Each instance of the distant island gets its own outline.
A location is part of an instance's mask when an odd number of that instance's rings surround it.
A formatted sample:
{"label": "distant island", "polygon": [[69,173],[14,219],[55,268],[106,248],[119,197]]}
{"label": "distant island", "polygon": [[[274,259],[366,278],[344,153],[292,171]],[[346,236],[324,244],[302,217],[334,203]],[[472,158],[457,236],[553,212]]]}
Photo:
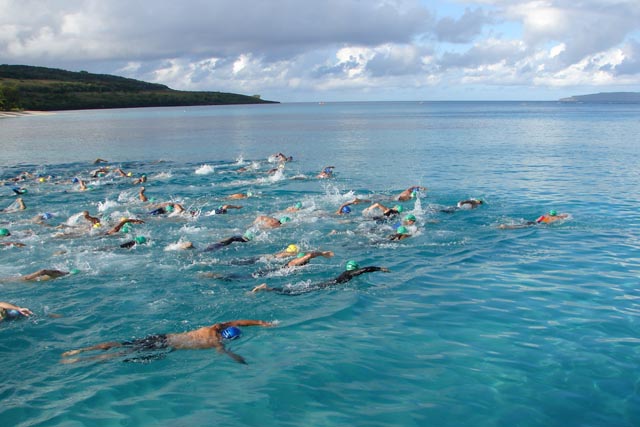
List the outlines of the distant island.
{"label": "distant island", "polygon": [[607,93],[602,93],[574,96],[560,99],[559,102],[563,102],[570,103],[574,102],[579,103],[640,103],[640,92],[609,92]]}
{"label": "distant island", "polygon": [[150,83],[118,76],[89,73],[85,71],[75,72],[51,68],[21,65],[6,65],[0,65],[0,111],[38,110],[43,111],[147,107],[250,104],[277,103],[273,101],[262,100],[259,95],[250,96],[231,93],[215,92],[178,91],[161,84]]}

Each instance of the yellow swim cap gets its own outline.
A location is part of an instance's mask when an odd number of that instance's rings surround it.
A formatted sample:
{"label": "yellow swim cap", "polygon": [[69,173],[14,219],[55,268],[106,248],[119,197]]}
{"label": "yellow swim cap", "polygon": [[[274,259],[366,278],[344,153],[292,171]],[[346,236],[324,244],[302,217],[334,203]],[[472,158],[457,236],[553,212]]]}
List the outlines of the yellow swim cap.
{"label": "yellow swim cap", "polygon": [[101,223],[95,223],[93,226],[93,228],[100,228],[102,226]]}
{"label": "yellow swim cap", "polygon": [[286,252],[289,253],[297,253],[299,249],[296,244],[291,244],[286,248]]}

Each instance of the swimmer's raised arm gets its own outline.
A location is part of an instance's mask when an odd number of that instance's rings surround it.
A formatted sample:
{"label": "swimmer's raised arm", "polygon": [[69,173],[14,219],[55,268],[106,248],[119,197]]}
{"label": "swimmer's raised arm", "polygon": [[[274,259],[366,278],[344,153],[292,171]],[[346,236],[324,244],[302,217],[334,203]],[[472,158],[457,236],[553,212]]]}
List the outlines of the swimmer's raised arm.
{"label": "swimmer's raised arm", "polygon": [[32,311],[27,308],[23,307],[20,307],[10,303],[6,302],[0,302],[0,308],[3,309],[10,310],[14,310],[18,311],[21,315],[28,316],[33,315]]}
{"label": "swimmer's raised arm", "polygon": [[238,320],[221,323],[219,325],[221,330],[231,326],[256,326],[271,327],[277,325],[273,322],[258,320],[252,320],[249,319],[245,320]]}

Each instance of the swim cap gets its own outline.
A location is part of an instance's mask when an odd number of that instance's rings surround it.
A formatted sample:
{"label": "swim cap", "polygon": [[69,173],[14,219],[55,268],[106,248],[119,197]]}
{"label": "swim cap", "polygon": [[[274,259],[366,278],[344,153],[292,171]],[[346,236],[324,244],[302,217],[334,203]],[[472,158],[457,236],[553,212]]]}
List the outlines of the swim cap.
{"label": "swim cap", "polygon": [[46,181],[47,180],[43,177],[41,177],[37,180],[42,183]]}
{"label": "swim cap", "polygon": [[244,238],[250,241],[251,240],[253,240],[255,236],[254,235],[254,234],[249,231],[246,231],[243,235]]}
{"label": "swim cap", "polygon": [[78,183],[79,181],[80,180],[76,177],[75,176],[72,180],[72,183]]}
{"label": "swim cap", "polygon": [[550,212],[549,210],[549,215],[552,216],[556,216],[557,214],[556,210],[551,210]]}
{"label": "swim cap", "polygon": [[134,241],[138,244],[143,244],[147,242],[147,241],[146,237],[142,236],[136,236],[134,239]]}
{"label": "swim cap", "polygon": [[399,234],[409,234],[409,232],[407,228],[403,226],[401,226],[397,228],[396,232]]}
{"label": "swim cap", "polygon": [[22,315],[18,310],[12,309],[6,309],[5,313],[6,313],[7,318],[17,318],[21,316]]}
{"label": "swim cap", "polygon": [[239,338],[241,334],[241,330],[235,326],[231,326],[226,328],[221,332],[221,336],[225,339],[231,340]]}
{"label": "swim cap", "polygon": [[324,173],[329,174],[331,174],[333,169],[333,168],[328,167],[324,169]]}
{"label": "swim cap", "polygon": [[305,256],[307,254],[303,252],[301,252],[297,254],[297,258],[301,258]]}
{"label": "swim cap", "polygon": [[54,216],[51,213],[47,212],[45,212],[45,213],[41,215],[41,218],[45,220],[50,219]]}
{"label": "swim cap", "polygon": [[297,209],[301,209],[303,205],[302,204],[301,202],[298,202],[293,206]]}
{"label": "swim cap", "polygon": [[299,250],[298,246],[294,244],[289,244],[285,251],[285,252],[290,253],[295,253],[299,251]]}
{"label": "swim cap", "polygon": [[286,223],[291,221],[291,218],[287,216],[282,216],[284,217],[280,218],[279,222],[282,224]]}
{"label": "swim cap", "polygon": [[71,269],[69,272],[70,275],[75,275],[81,272],[80,271],[79,269]]}
{"label": "swim cap", "polygon": [[132,177],[133,176],[132,172],[131,172],[127,173],[128,178],[129,177]]}
{"label": "swim cap", "polygon": [[399,213],[401,213],[403,211],[403,207],[400,205],[396,205],[392,208],[395,210]]}
{"label": "swim cap", "polygon": [[130,227],[129,223],[127,223],[123,225],[120,230],[123,233],[129,233],[131,230],[131,225]]}
{"label": "swim cap", "polygon": [[409,197],[413,198],[416,198],[417,196],[417,191],[415,190],[411,192],[411,196]]}
{"label": "swim cap", "polygon": [[246,196],[248,197],[250,197],[254,194],[250,191],[247,191]]}
{"label": "swim cap", "polygon": [[405,222],[406,221],[411,221],[415,222],[416,221],[416,217],[412,214],[409,214],[404,217]]}
{"label": "swim cap", "polygon": [[347,271],[351,271],[355,270],[359,268],[359,266],[356,261],[351,260],[347,262],[345,268]]}
{"label": "swim cap", "polygon": [[169,212],[173,212],[174,208],[174,206],[172,205],[167,205],[165,208],[166,211]]}
{"label": "swim cap", "polygon": [[93,224],[93,228],[99,228],[103,225],[102,224],[98,222],[98,223]]}
{"label": "swim cap", "polygon": [[351,208],[348,206],[343,206],[341,209],[341,213],[347,214],[351,212]]}
{"label": "swim cap", "polygon": [[0,228],[0,236],[10,236],[11,234],[9,230],[5,228]]}

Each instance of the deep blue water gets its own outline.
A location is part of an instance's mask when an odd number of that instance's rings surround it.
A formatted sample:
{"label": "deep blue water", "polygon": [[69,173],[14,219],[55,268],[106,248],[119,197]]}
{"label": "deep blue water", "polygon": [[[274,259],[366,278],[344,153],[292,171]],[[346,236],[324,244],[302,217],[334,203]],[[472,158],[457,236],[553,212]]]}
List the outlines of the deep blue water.
{"label": "deep blue water", "polygon": [[[0,299],[31,308],[33,318],[0,323],[0,417],[6,425],[29,426],[215,425],[220,426],[640,426],[640,172],[640,106],[502,102],[438,103],[348,103],[83,111],[0,120],[0,179],[7,180],[27,170],[37,177],[0,188],[0,209],[13,205],[13,185],[24,187],[27,210],[0,214],[0,227],[11,230],[10,240],[26,243],[26,247],[0,247]],[[61,365],[61,352],[106,341],[124,341],[156,333],[181,332],[222,321],[247,318],[279,321],[277,328],[243,328],[243,337],[225,345],[248,360],[246,367],[212,350],[177,351],[151,363],[122,363],[123,358]],[[411,238],[396,242],[387,241],[393,224],[375,224],[357,204],[349,216],[335,216],[337,207],[356,196],[394,206],[393,197],[414,184],[429,188],[402,206],[419,219]],[[294,296],[247,292],[258,283],[302,289],[340,274],[348,259],[392,270],[362,275],[343,285]],[[334,258],[317,258],[298,270],[278,270],[280,263],[264,255],[281,251],[292,242],[308,250],[332,250]],[[177,201],[196,215],[151,216],[131,180],[146,173],[146,194],[157,202]],[[280,229],[260,230],[251,225],[257,215],[279,216],[298,200],[304,206]],[[509,231],[497,226],[533,220],[552,209],[570,214],[566,221]],[[38,283],[10,280],[45,267],[80,273]],[[201,251],[206,245],[251,229],[256,239],[212,252]],[[89,177],[99,156],[134,176]],[[211,215],[228,194],[252,192],[251,198],[230,202],[244,206],[225,215]],[[104,235],[123,215],[145,220],[127,233]],[[478,209],[448,213],[440,211],[472,196],[486,202]],[[280,151],[295,158],[274,176],[266,172],[278,165],[269,157]],[[83,209],[102,219],[103,228],[91,229],[78,215]],[[118,246],[138,235],[149,241],[128,251]],[[334,179],[320,180],[315,175],[328,164],[336,167]],[[174,250],[180,241],[193,241],[196,250]],[[86,180],[91,190],[79,192],[74,176]],[[32,220],[46,211],[54,216],[43,225]],[[254,272],[275,270],[259,278]]]}

